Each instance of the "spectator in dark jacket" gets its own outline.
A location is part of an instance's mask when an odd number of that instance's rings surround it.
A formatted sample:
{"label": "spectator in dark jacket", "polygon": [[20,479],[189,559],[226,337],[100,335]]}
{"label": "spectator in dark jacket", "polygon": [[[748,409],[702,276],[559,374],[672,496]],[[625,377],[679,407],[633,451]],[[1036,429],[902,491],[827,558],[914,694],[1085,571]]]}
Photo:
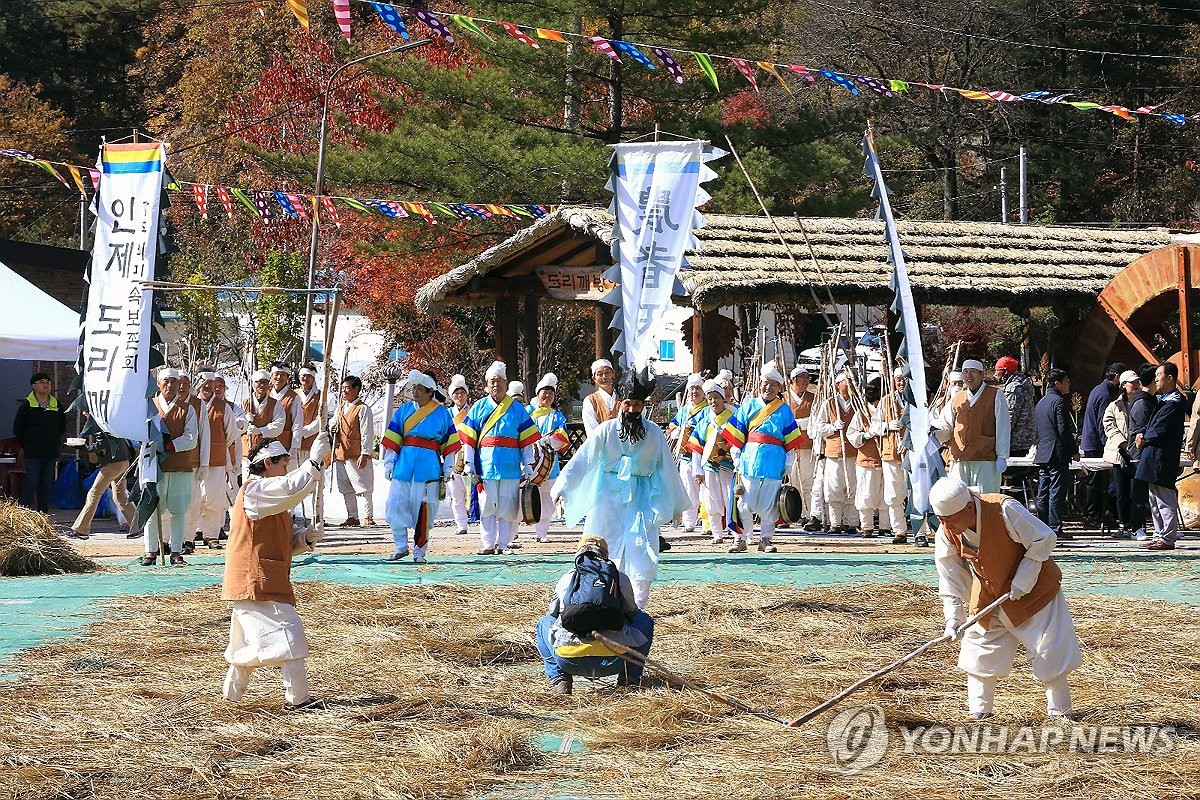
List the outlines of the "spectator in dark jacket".
{"label": "spectator in dark jacket", "polygon": [[49,512],[49,501],[55,466],[60,453],[62,440],[66,427],[65,415],[53,393],[50,376],[44,372],[37,372],[31,378],[32,391],[19,406],[13,425],[14,434],[19,441],[24,452],[25,468],[25,478],[20,499],[21,504],[32,509],[36,493],[36,511]]}
{"label": "spectator in dark jacket", "polygon": [[1178,367],[1170,362],[1157,367],[1156,380],[1159,402],[1145,430],[1137,435],[1135,444],[1141,450],[1135,478],[1148,484],[1151,515],[1154,523],[1155,539],[1146,546],[1150,550],[1173,550],[1178,536],[1178,496],[1176,488],[1185,430],[1185,420],[1190,404],[1177,387]]}
{"label": "spectator in dark jacket", "polygon": [[1155,395],[1157,366],[1144,363],[1138,372],[1141,389],[1130,395],[1129,402],[1129,424],[1127,436],[1127,452],[1133,464],[1134,476],[1130,485],[1130,508],[1129,529],[1137,539],[1142,540],[1149,538],[1143,529],[1149,513],[1148,484],[1136,478],[1136,468],[1140,453],[1135,443],[1137,435],[1142,433],[1148,424],[1158,403]]}
{"label": "spectator in dark jacket", "polygon": [[1075,427],[1070,414],[1070,378],[1062,369],[1051,369],[1046,374],[1045,379],[1050,388],[1036,406],[1034,415],[1037,437],[1035,462],[1039,467],[1037,503],[1039,519],[1048,524],[1058,538],[1064,538],[1062,527],[1071,460],[1078,452],[1075,437]]}
{"label": "spectator in dark jacket", "polygon": [[[1102,380],[1089,394],[1084,411],[1080,447],[1084,458],[1102,458],[1106,439],[1103,428],[1103,413],[1120,394],[1119,375],[1125,371],[1125,364],[1113,363],[1108,368]],[[1097,525],[1103,516],[1109,485],[1109,474],[1106,470],[1089,474],[1085,514],[1085,526]]]}

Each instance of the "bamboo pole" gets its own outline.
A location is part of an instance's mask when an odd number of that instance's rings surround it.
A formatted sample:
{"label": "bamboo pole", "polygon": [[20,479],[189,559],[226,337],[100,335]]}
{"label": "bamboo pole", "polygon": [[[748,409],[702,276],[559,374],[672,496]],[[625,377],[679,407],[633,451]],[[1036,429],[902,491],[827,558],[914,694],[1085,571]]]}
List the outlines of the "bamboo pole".
{"label": "bamboo pole", "polygon": [[[334,335],[341,302],[340,289],[334,288],[332,292],[333,296],[331,314],[327,315],[324,350],[324,365],[321,394],[319,402],[319,412],[324,416],[328,407],[328,400],[332,368],[330,362],[330,355],[333,347]],[[323,527],[325,523],[324,517],[325,471],[322,464],[321,473],[317,480],[317,487],[314,502],[314,525],[319,521]],[[326,416],[325,432],[330,433],[330,426]]]}

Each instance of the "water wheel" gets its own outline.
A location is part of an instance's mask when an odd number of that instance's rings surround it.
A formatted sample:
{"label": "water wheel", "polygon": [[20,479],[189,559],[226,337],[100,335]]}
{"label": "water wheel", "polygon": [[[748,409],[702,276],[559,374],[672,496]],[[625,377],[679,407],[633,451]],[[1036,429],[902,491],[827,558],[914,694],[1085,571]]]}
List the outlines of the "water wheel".
{"label": "water wheel", "polygon": [[1072,374],[1081,377],[1099,377],[1099,371],[1111,362],[1121,362],[1135,368],[1143,363],[1174,362],[1180,369],[1180,384],[1192,387],[1200,378],[1200,245],[1177,244],[1154,250],[1135,260],[1113,278],[1100,294],[1094,307],[1081,323],[1071,360]]}

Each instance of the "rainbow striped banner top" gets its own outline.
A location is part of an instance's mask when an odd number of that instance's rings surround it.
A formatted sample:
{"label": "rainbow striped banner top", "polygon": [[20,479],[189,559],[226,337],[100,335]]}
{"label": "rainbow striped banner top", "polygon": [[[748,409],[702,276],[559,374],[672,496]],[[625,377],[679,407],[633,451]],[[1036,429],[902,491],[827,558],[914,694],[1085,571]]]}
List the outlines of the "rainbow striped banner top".
{"label": "rainbow striped banner top", "polygon": [[101,156],[102,171],[106,174],[127,174],[161,172],[163,168],[163,146],[159,143],[148,143],[144,144],[103,144]]}

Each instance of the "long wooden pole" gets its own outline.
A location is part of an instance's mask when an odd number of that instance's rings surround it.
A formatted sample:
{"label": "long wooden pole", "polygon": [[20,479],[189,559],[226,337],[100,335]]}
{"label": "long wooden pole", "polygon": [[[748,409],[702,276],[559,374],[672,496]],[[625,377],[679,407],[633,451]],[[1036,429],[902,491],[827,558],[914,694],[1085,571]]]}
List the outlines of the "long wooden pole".
{"label": "long wooden pole", "polygon": [[927,642],[910,653],[862,679],[838,694],[789,723],[789,727],[798,727],[836,705],[849,696],[921,655],[933,647],[950,641],[958,635],[963,633],[982,618],[996,609],[1003,603],[1010,599],[1010,592],[1005,594],[969,618],[957,628],[955,636],[947,634]]}
{"label": "long wooden pole", "polygon": [[[324,349],[324,365],[319,410],[325,420],[325,433],[329,432],[330,428],[326,411],[328,407],[328,400],[332,369],[331,364],[331,356],[337,319],[340,312],[340,289],[335,288],[331,291],[333,295],[331,313],[327,318]],[[324,483],[324,469],[322,464],[320,478],[318,476],[316,494],[314,500],[314,525],[318,520],[324,525],[323,509],[325,488]]]}

